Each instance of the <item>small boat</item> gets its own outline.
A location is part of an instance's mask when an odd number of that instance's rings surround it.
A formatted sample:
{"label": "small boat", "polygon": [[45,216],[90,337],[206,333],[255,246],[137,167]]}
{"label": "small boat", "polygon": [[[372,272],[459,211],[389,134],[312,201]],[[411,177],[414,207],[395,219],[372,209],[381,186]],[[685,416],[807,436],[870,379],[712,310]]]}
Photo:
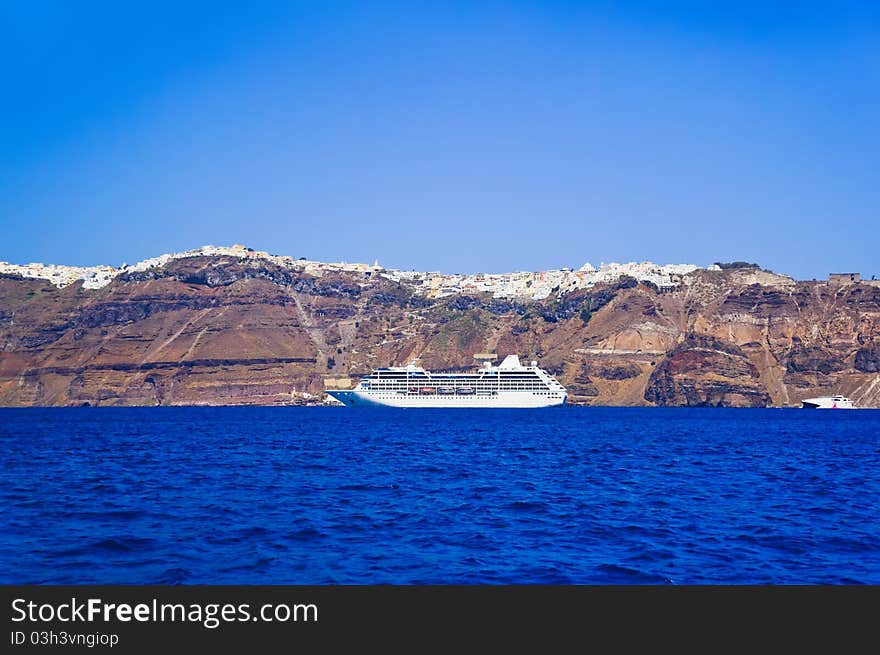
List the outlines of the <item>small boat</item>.
{"label": "small boat", "polygon": [[447,395],[456,393],[453,387],[439,387],[436,391],[440,394]]}
{"label": "small boat", "polygon": [[819,397],[806,399],[802,400],[802,408],[809,409],[854,409],[853,402],[847,397],[840,395],[835,396]]}
{"label": "small boat", "polygon": [[433,387],[423,387],[419,389],[419,393],[423,395],[433,395],[436,393],[436,389]]}
{"label": "small boat", "polygon": [[473,388],[464,387],[460,387],[455,389],[455,392],[460,395],[473,395],[475,391]]}

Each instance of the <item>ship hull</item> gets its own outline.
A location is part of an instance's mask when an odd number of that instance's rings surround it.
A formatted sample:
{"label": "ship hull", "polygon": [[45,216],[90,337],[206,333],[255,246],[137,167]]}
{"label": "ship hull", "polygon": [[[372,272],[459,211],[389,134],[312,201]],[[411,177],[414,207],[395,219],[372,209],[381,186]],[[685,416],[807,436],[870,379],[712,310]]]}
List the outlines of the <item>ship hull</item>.
{"label": "ship hull", "polygon": [[543,408],[564,405],[567,395],[551,396],[519,392],[502,392],[492,395],[473,394],[469,395],[422,395],[359,391],[341,391],[334,390],[326,392],[331,396],[348,407],[386,407],[409,408]]}
{"label": "ship hull", "polygon": [[802,408],[807,409],[855,409],[851,401],[836,402],[828,398],[816,398],[814,399],[806,399],[802,401]]}

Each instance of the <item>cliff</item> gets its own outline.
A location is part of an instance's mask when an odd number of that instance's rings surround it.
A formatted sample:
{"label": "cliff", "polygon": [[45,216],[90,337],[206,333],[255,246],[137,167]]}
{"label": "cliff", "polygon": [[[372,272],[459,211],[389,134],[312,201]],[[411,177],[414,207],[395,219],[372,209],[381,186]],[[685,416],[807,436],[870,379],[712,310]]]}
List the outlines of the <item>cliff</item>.
{"label": "cliff", "polygon": [[47,280],[0,275],[0,405],[296,404],[321,401],[325,377],[357,377],[377,366],[398,365],[418,356],[426,368],[468,368],[475,352],[514,353],[537,359],[569,388],[571,402],[589,404],[736,406],[798,405],[801,398],[838,392],[851,396],[858,406],[880,406],[880,288],[869,283],[839,285],[796,281],[753,268],[690,271],[671,290],[625,277],[537,300],[500,298],[477,292],[433,298],[404,279],[390,279],[370,270],[309,272],[263,260],[218,255],[183,257],[146,269],[116,273],[100,286],[77,282],[58,287]]}

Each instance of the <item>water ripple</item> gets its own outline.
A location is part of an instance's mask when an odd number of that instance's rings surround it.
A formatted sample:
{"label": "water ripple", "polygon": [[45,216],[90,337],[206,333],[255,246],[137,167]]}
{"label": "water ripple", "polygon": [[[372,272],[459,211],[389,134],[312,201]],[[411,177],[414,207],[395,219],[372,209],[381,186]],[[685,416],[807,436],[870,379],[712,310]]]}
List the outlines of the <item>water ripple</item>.
{"label": "water ripple", "polygon": [[580,583],[595,584],[880,583],[880,411],[833,413],[769,410],[570,408],[554,411],[457,410],[357,411],[322,408],[0,409],[0,567],[2,583],[308,584],[313,583]]}

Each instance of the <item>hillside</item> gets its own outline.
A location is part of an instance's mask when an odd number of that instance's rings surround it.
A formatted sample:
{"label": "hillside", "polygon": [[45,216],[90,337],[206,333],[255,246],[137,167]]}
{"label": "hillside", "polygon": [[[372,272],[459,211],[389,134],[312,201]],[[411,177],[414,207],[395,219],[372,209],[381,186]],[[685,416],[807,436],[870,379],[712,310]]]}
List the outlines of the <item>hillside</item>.
{"label": "hillside", "polygon": [[428,369],[471,367],[474,352],[515,353],[538,361],[568,387],[573,403],[630,405],[792,406],[805,397],[836,392],[847,394],[860,406],[880,406],[880,288],[869,282],[840,285],[799,281],[751,268],[690,271],[672,289],[622,276],[540,299],[500,298],[484,291],[433,297],[405,279],[392,279],[370,271],[308,271],[257,258],[200,255],[172,259],[153,266],[116,272],[98,285],[78,281],[60,286],[43,279],[0,275],[0,405],[292,404],[321,401],[325,376],[355,378],[377,366],[400,365],[417,356]]}

